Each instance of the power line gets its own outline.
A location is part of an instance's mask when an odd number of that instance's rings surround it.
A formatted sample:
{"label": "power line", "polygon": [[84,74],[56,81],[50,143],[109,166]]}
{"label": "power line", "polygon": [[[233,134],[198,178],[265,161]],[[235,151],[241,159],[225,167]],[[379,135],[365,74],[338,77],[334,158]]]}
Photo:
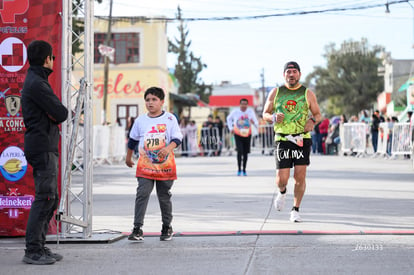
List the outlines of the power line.
{"label": "power line", "polygon": [[[225,21],[248,20],[254,20],[275,17],[300,16],[312,14],[316,14],[338,12],[350,11],[371,9],[381,7],[385,7],[386,4],[373,4],[361,6],[334,8],[321,9],[313,10],[307,10],[295,11],[283,13],[277,13],[260,15],[244,16],[231,16],[209,17],[191,17],[178,19],[169,17],[147,17],[145,16],[139,17],[139,21],[160,21],[165,22],[188,21],[186,22],[195,21]],[[398,0],[394,1],[387,1],[388,6],[406,3],[410,4],[410,0]],[[116,21],[124,21],[137,20],[137,17],[117,17]],[[96,16],[97,18],[104,19],[109,19],[104,16]]]}

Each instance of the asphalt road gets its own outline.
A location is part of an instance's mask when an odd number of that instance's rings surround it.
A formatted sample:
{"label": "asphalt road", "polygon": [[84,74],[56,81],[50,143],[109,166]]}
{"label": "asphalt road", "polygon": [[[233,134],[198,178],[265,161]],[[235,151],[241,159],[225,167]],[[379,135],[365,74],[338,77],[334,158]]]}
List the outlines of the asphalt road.
{"label": "asphalt road", "polygon": [[[414,274],[414,172],[410,161],[401,159],[395,160],[329,156],[313,156],[308,172],[307,189],[301,208],[302,223],[291,223],[288,219],[293,197],[293,179],[289,182],[286,210],[279,212],[271,206],[276,190],[274,182],[274,157],[251,154],[249,158],[247,177],[236,177],[236,156],[184,158],[177,158],[178,178],[173,187],[173,227],[176,235],[171,242],[160,242],[158,236],[161,226],[160,213],[155,191],[150,200],[144,226],[145,241],[141,243],[131,242],[122,237],[130,232],[132,227],[136,182],[133,170],[121,164],[95,167],[93,193],[93,236],[89,240],[63,241],[58,245],[50,242],[49,247],[63,255],[65,259],[51,266],[31,266],[22,263],[24,238],[0,238],[0,274],[237,274]],[[116,241],[106,241],[116,236]]]}

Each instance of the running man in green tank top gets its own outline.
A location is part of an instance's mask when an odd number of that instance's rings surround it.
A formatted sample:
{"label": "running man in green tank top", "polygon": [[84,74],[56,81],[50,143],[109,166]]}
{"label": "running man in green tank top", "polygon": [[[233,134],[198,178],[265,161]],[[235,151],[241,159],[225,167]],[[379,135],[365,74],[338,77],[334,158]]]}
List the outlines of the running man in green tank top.
{"label": "running man in green tank top", "polygon": [[301,75],[299,64],[293,61],[285,63],[283,75],[286,83],[281,87],[275,88],[270,92],[263,109],[263,119],[274,124],[275,138],[276,180],[276,184],[279,189],[278,195],[274,201],[275,208],[280,212],[284,208],[287,191],[287,186],[290,175],[290,169],[294,167],[294,174],[293,176],[295,181],[293,206],[290,215],[290,221],[295,222],[302,222],[301,218],[299,214],[299,208],[306,189],[306,170],[310,162],[311,139],[310,134],[314,127],[321,119],[321,115],[317,99],[314,93],[299,83]]}

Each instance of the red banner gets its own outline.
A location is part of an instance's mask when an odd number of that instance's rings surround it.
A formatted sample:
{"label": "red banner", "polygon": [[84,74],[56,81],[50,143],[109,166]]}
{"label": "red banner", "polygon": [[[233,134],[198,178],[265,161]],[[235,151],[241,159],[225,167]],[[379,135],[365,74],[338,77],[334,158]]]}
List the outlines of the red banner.
{"label": "red banner", "polygon": [[0,0],[0,129],[0,236],[25,236],[26,225],[31,205],[34,199],[35,190],[31,166],[28,165],[24,155],[24,135],[25,127],[23,122],[20,99],[26,72],[29,66],[27,58],[27,47],[32,40],[43,40],[48,42],[52,45],[56,59],[54,65],[54,72],[50,75],[49,80],[55,93],[61,99],[61,70],[62,2],[54,0]]}

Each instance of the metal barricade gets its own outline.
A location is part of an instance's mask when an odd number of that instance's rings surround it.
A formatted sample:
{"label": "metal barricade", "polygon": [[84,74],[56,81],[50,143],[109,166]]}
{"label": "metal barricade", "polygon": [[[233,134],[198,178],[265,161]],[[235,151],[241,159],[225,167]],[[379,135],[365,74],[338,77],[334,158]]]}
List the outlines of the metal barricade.
{"label": "metal barricade", "polygon": [[109,126],[110,128],[110,142],[109,155],[110,161],[113,161],[118,162],[124,159],[126,155],[126,141],[125,132],[124,128],[116,125]]}
{"label": "metal barricade", "polygon": [[222,138],[223,146],[223,153],[228,155],[232,155],[235,150],[236,147],[235,146],[234,134],[231,133],[231,132],[226,125],[223,129],[223,136],[222,134],[223,140]]}
{"label": "metal barricade", "polygon": [[192,156],[190,157],[196,156],[200,154],[199,141],[199,129],[196,127],[192,128],[182,128],[181,130],[183,137],[181,145],[176,150],[177,155],[180,156]]}
{"label": "metal barricade", "polygon": [[366,123],[343,123],[343,133],[341,133],[341,149],[343,153],[355,153],[359,156],[366,153]]}
{"label": "metal barricade", "polygon": [[204,127],[194,132],[190,132],[182,128],[183,139],[181,144],[177,151],[177,155],[186,156],[194,156],[198,155],[205,156],[216,156],[220,155],[223,148],[223,135],[217,127]]}
{"label": "metal barricade", "polygon": [[268,124],[270,125],[260,125],[258,131],[258,135],[252,137],[252,142],[251,147],[252,151],[261,151],[262,154],[265,154],[267,152],[271,155],[273,154],[274,146],[274,130],[273,125]]}
{"label": "metal barricade", "polygon": [[209,156],[218,155],[222,148],[222,140],[219,131],[220,130],[216,127],[203,127],[200,131],[200,145],[201,155],[205,156]]}
{"label": "metal barricade", "polygon": [[[264,153],[273,154],[274,146],[274,132],[273,125],[260,125],[257,131],[252,131],[251,144],[251,152],[260,152]],[[237,150],[236,149],[234,138],[234,135],[226,126],[223,130],[223,150],[227,152],[230,155]]]}
{"label": "metal barricade", "polygon": [[391,151],[393,156],[400,155],[411,155],[412,153],[410,142],[410,137],[411,139],[410,132],[410,124],[408,123],[395,123],[393,128],[392,143],[392,151]]}
{"label": "metal barricade", "polygon": [[108,126],[98,125],[94,125],[93,128],[93,159],[95,164],[101,164],[105,162],[109,162],[109,151],[108,140],[110,140],[110,131]]}
{"label": "metal barricade", "polygon": [[389,137],[392,137],[392,129],[389,129],[388,125],[389,124],[385,122],[381,122],[379,125],[379,134],[378,139],[376,156],[382,156],[387,157],[385,156],[391,155],[391,146],[390,141],[393,139]]}
{"label": "metal barricade", "polygon": [[[217,156],[222,154],[231,155],[236,151],[236,148],[234,138],[234,134],[225,126],[220,134],[220,130],[216,127],[205,127],[201,128],[195,133],[190,133],[187,129],[182,129],[183,137],[182,143],[177,150],[177,156],[194,156],[198,155],[205,156]],[[274,131],[272,125],[261,125],[258,130],[252,132],[251,145],[251,152],[262,152],[262,154],[273,154],[274,146]]]}

